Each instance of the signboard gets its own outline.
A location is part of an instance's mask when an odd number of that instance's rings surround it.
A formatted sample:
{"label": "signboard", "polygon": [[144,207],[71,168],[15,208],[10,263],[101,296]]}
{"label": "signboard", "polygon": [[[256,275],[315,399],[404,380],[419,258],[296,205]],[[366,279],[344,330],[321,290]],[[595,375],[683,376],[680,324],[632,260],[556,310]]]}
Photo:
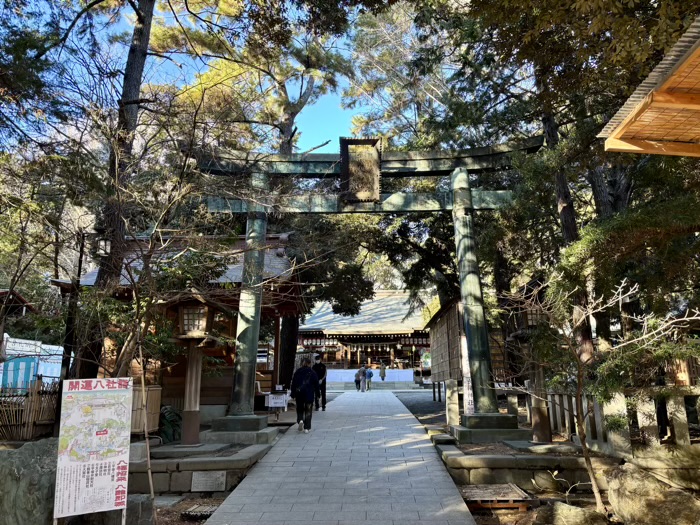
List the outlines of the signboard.
{"label": "signboard", "polygon": [[268,403],[268,407],[273,408],[287,408],[287,394],[271,394],[267,396]]}
{"label": "signboard", "polygon": [[192,473],[191,492],[209,492],[226,491],[226,471],[195,471]]}
{"label": "signboard", "polygon": [[127,378],[105,379],[66,380],[63,384],[54,509],[54,519],[70,516],[114,510],[126,509],[132,405],[132,378]]}

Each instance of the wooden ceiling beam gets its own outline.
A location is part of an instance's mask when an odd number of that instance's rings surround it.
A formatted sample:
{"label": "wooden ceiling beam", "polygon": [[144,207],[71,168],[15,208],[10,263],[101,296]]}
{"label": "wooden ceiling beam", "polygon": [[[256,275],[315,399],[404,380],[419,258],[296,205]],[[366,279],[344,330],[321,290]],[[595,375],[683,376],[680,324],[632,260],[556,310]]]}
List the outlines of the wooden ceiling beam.
{"label": "wooden ceiling beam", "polygon": [[658,108],[683,109],[685,110],[700,111],[700,94],[680,93],[656,92],[652,94],[651,107]]}
{"label": "wooden ceiling beam", "polygon": [[605,140],[605,150],[613,152],[621,152],[641,154],[652,154],[672,156],[679,156],[700,157],[700,144],[688,143],[625,139],[611,138]]}

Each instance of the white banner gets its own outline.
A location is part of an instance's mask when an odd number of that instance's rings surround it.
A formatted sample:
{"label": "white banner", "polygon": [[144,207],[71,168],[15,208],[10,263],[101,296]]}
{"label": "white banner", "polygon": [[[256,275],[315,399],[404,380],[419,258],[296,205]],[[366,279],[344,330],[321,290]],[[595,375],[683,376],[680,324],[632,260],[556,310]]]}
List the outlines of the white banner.
{"label": "white banner", "polygon": [[463,333],[460,336],[460,350],[463,387],[463,396],[464,414],[471,415],[475,413],[475,408],[473,387],[470,369],[470,365],[466,337]]}
{"label": "white banner", "polygon": [[132,405],[132,378],[107,379],[66,380],[63,385],[54,510],[54,519],[69,516],[113,510],[126,509]]}

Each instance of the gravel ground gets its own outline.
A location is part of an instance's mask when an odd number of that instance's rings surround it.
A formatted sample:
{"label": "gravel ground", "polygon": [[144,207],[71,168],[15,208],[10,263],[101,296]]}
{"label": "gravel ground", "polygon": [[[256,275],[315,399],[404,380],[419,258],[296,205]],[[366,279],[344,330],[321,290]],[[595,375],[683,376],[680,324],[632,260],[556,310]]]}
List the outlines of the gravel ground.
{"label": "gravel ground", "polygon": [[393,392],[398,398],[419,421],[425,425],[433,424],[444,425],[446,421],[446,413],[444,398],[442,402],[433,401],[432,390],[426,389],[413,392]]}

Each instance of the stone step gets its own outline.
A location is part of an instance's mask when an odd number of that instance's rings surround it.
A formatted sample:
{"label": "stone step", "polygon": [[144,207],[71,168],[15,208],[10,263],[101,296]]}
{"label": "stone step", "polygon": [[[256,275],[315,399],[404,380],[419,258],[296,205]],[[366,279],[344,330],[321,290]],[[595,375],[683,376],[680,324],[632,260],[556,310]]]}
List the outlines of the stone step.
{"label": "stone step", "polygon": [[279,433],[279,427],[267,427],[258,431],[217,431],[209,430],[200,432],[200,441],[204,443],[220,443],[243,444],[272,444]]}
{"label": "stone step", "polygon": [[[386,381],[384,382],[372,380],[372,389],[377,390],[405,390],[420,389],[421,385],[411,382],[392,382]],[[351,391],[356,390],[356,386],[354,382],[335,383],[329,382],[326,389],[333,391]]]}

